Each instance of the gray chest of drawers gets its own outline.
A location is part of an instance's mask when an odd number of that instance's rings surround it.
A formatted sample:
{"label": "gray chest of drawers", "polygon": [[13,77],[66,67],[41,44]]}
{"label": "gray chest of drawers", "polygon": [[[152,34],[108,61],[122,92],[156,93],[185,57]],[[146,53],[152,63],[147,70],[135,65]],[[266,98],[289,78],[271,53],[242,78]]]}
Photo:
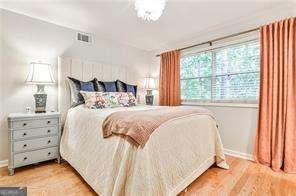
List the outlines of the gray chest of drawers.
{"label": "gray chest of drawers", "polygon": [[57,112],[47,112],[49,113],[37,114],[30,114],[16,113],[8,115],[9,139],[10,154],[8,167],[10,176],[14,174],[14,169],[19,167],[52,159],[56,159],[60,162],[59,148],[60,136],[61,136],[60,129],[60,114]]}

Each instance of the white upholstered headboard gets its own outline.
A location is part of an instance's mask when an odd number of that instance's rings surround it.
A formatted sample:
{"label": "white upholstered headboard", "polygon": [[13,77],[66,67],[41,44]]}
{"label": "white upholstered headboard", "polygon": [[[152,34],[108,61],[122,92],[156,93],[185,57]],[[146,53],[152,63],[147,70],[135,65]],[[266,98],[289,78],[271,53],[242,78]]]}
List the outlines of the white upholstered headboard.
{"label": "white upholstered headboard", "polygon": [[135,75],[132,69],[128,70],[128,66],[124,65],[112,65],[107,63],[89,60],[73,58],[71,57],[59,57],[58,60],[58,108],[61,114],[62,118],[62,122],[64,122],[67,112],[70,107],[70,93],[68,85],[66,81],[67,76],[73,77],[85,81],[89,81],[95,77],[99,80],[104,81],[113,81],[119,79],[128,83],[135,84]]}

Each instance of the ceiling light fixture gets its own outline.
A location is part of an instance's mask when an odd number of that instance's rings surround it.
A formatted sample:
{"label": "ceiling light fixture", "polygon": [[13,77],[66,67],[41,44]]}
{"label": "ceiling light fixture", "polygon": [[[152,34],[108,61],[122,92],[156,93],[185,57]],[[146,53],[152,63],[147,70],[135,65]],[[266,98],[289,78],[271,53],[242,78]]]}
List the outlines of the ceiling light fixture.
{"label": "ceiling light fixture", "polygon": [[166,1],[167,0],[135,0],[135,9],[137,12],[137,16],[147,21],[155,21],[159,19],[159,18],[162,14],[165,7]]}

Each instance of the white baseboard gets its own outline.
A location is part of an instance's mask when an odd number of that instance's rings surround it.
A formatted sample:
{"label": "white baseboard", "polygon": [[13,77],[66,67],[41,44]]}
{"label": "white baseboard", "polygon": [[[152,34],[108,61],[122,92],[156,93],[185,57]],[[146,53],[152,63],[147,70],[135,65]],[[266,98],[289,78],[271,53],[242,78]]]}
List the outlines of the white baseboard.
{"label": "white baseboard", "polygon": [[3,167],[9,166],[8,165],[8,160],[0,160],[0,168]]}
{"label": "white baseboard", "polygon": [[[224,152],[226,155],[230,155],[231,156],[240,158],[248,160],[254,161],[254,159],[253,155],[249,154],[236,151],[231,150],[229,149],[225,149],[224,147]],[[9,166],[8,165],[8,160],[0,160],[0,168],[3,167]]]}
{"label": "white baseboard", "polygon": [[230,155],[231,156],[240,158],[248,160],[254,161],[254,156],[251,154],[244,153],[236,151],[231,150],[229,149],[225,149],[224,147],[224,152],[226,155]]}

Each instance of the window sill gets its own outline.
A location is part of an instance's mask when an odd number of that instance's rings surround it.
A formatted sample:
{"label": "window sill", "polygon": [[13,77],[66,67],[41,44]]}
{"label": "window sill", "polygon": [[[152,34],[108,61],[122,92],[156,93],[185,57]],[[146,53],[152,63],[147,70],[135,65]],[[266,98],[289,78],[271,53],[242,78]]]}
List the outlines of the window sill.
{"label": "window sill", "polygon": [[209,103],[205,102],[183,102],[180,104],[184,105],[201,106],[206,106],[223,107],[229,107],[246,108],[258,108],[258,104],[248,103],[213,103],[207,102]]}

